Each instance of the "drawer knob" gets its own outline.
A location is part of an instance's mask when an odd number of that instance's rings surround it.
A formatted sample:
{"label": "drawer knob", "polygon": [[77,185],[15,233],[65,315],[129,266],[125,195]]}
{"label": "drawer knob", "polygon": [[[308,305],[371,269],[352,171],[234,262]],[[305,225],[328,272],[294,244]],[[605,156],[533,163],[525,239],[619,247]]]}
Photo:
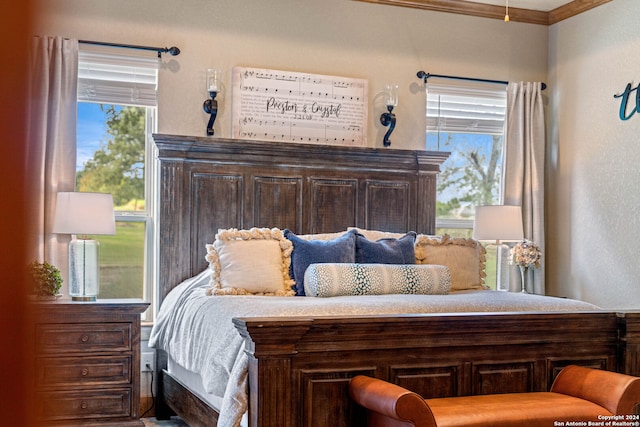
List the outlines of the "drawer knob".
{"label": "drawer knob", "polygon": [[84,344],[85,343],[89,340],[89,336],[85,334],[83,336],[82,334],[81,340]]}
{"label": "drawer knob", "polygon": [[88,375],[89,372],[87,368],[83,368],[81,372],[81,375],[84,376]]}
{"label": "drawer knob", "polygon": [[88,405],[86,401],[82,401],[80,406],[82,410],[83,409],[87,409],[88,407]]}

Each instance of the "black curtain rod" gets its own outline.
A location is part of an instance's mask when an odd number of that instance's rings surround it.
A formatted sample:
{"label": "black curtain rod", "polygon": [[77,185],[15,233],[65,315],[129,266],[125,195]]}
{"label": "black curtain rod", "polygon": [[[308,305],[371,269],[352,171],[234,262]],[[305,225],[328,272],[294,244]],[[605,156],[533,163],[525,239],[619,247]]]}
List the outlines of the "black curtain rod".
{"label": "black curtain rod", "polygon": [[[421,79],[426,83],[428,78],[432,77],[449,79],[470,81],[488,83],[498,84],[502,84],[506,85],[510,82],[506,81],[494,80],[474,78],[461,77],[457,76],[441,75],[427,73],[423,71],[419,71],[416,76]],[[542,90],[545,90],[547,86],[544,82],[541,85]]]}
{"label": "black curtain rod", "polygon": [[180,49],[174,46],[169,48],[165,47],[164,48],[144,46],[123,44],[104,42],[81,40],[79,40],[79,43],[96,45],[113,47],[135,49],[141,50],[156,51],[158,55],[158,58],[160,58],[162,53],[168,53],[173,56],[176,56],[180,54]]}

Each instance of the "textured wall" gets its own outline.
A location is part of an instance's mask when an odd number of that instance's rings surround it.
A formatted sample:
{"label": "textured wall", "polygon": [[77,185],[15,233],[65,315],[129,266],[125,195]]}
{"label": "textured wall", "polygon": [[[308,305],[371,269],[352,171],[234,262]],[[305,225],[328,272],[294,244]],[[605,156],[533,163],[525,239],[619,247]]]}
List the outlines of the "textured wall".
{"label": "textured wall", "polygon": [[[397,128],[392,136],[393,148],[424,149],[424,95],[416,71],[507,80],[542,80],[546,79],[548,30],[543,26],[501,21],[342,0],[135,0],[39,0],[40,19],[36,34],[57,34],[80,39],[163,46],[177,45],[183,52],[177,57],[165,56],[160,78],[159,132],[182,135],[204,135],[208,116],[201,109],[206,95],[204,81],[206,68],[222,68],[225,72],[225,87],[230,88],[231,67],[235,65],[334,75],[367,79],[369,83],[369,146],[382,147],[382,137],[386,129],[379,124],[379,116],[385,110],[382,99],[376,97],[388,81],[400,84]],[[216,136],[231,137],[230,93],[221,98],[221,108],[216,125]]]}
{"label": "textured wall", "polygon": [[[547,28],[540,26],[340,0],[255,0],[113,1],[84,0],[39,0],[40,20],[34,30],[35,34],[58,34],[74,38],[138,44],[179,46],[183,53],[176,58],[165,56],[160,76],[159,132],[203,136],[207,118],[201,107],[206,95],[204,89],[205,68],[216,67],[226,70],[226,87],[230,87],[230,67],[238,65],[364,78],[370,82],[369,145],[380,147],[384,130],[377,120],[384,107],[376,96],[387,81],[400,84],[400,104],[396,110],[399,122],[392,139],[394,148],[421,149],[424,142],[424,97],[415,72],[421,69],[429,72],[512,80],[548,80],[549,116],[547,289],[552,294],[580,298],[611,308],[638,308],[640,286],[636,282],[636,260],[640,252],[638,172],[640,115],[622,123],[618,117],[619,100],[613,98],[627,83],[640,81],[639,34],[635,25],[640,12],[638,0],[617,0]],[[231,117],[228,92],[223,101],[215,133],[224,137],[230,137]]]}
{"label": "textured wall", "polygon": [[[623,92],[628,82],[635,87],[640,81],[640,33],[638,27],[640,4],[637,0],[617,0],[552,26],[550,32],[549,76],[551,89],[549,141],[547,209],[547,291],[552,294],[583,299],[608,308],[640,308],[640,284],[638,278],[638,259],[640,255],[640,167],[640,114],[625,122],[618,118],[620,101],[612,96]],[[630,103],[630,108],[635,107],[635,92]]]}

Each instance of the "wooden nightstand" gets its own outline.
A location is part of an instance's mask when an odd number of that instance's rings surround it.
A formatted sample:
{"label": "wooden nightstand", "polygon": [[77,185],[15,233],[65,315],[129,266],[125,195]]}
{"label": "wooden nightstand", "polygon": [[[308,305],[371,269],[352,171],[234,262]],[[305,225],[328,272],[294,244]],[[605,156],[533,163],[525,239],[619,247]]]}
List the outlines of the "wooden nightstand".
{"label": "wooden nightstand", "polygon": [[35,368],[34,372],[35,390],[34,408],[36,420],[46,425],[101,426],[142,426],[139,416],[140,406],[140,316],[150,304],[141,300],[123,299],[119,300],[100,300],[93,302],[63,301],[34,303]]}

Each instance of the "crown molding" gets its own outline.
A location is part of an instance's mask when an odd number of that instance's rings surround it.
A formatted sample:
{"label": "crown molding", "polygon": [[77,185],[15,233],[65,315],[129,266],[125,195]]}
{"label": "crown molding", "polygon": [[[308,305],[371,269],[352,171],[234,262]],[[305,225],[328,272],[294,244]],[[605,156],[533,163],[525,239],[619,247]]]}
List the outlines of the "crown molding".
{"label": "crown molding", "polygon": [[[504,20],[505,12],[505,7],[461,0],[354,0],[363,2],[399,6],[427,10],[460,14],[487,18]],[[510,21],[521,22],[542,25],[551,25],[606,3],[612,0],[574,0],[549,12],[510,7],[509,12]]]}
{"label": "crown molding", "polygon": [[579,14],[606,3],[607,3],[613,0],[575,0],[548,12],[549,18],[548,26],[554,24],[563,20]]}

